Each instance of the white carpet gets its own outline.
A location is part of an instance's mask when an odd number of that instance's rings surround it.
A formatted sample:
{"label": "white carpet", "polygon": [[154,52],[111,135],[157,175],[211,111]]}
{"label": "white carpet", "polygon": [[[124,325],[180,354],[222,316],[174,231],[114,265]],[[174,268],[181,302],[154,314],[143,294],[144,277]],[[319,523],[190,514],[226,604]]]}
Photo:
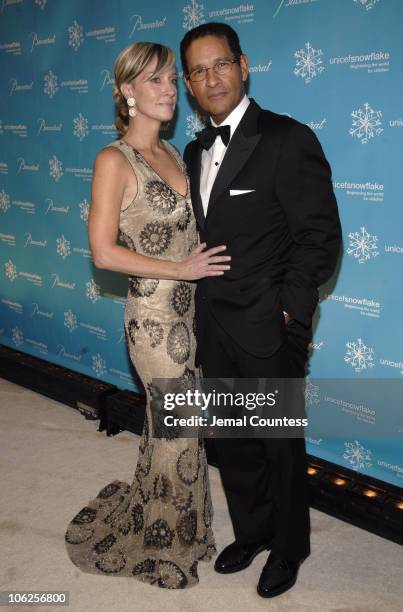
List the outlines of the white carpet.
{"label": "white carpet", "polygon": [[[290,591],[274,599],[264,600],[256,594],[256,584],[267,553],[261,554],[247,570],[226,577],[215,573],[212,564],[199,563],[200,584],[184,591],[169,591],[145,584],[134,579],[84,574],[71,563],[65,551],[64,534],[68,521],[108,482],[118,479],[131,483],[137,458],[138,437],[125,431],[113,438],[97,431],[98,422],[86,421],[78,411],[0,378],[1,480],[0,534],[1,538],[0,590],[68,590],[70,598],[69,610],[73,612],[189,612],[240,612],[269,611],[300,612],[403,612],[403,551],[400,546],[311,509],[312,529],[312,554],[301,567],[297,583]],[[210,475],[215,512],[214,527],[219,550],[234,539],[218,471],[210,467]],[[66,609],[40,606],[35,610]],[[3,608],[25,611],[26,607]]]}

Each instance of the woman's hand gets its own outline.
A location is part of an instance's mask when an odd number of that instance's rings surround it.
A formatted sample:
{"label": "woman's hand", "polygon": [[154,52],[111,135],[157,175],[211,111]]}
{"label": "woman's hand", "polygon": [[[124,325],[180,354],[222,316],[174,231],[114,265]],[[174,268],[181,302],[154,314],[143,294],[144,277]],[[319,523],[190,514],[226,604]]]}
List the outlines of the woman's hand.
{"label": "woman's hand", "polygon": [[219,276],[223,275],[225,271],[229,270],[231,266],[224,263],[231,260],[231,256],[218,256],[217,254],[226,250],[227,247],[223,245],[211,248],[204,252],[207,243],[200,243],[188,258],[178,264],[178,278],[181,280],[197,280],[204,277],[211,276]]}

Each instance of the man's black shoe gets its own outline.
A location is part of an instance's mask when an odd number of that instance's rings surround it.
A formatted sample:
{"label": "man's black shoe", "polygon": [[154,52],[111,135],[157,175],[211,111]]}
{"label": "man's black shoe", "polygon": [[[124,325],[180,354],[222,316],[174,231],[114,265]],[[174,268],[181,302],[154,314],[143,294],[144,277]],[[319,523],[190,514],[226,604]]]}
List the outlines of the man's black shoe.
{"label": "man's black shoe", "polygon": [[229,545],[220,553],[215,562],[214,568],[217,572],[222,574],[233,573],[247,568],[252,562],[257,555],[265,550],[270,550],[271,546],[270,540],[264,543],[247,545],[242,545],[235,542]]}
{"label": "man's black shoe", "polygon": [[274,597],[290,589],[296,582],[299,568],[303,560],[286,560],[278,558],[271,553],[262,571],[259,582],[257,587],[257,591],[259,595],[265,598]]}

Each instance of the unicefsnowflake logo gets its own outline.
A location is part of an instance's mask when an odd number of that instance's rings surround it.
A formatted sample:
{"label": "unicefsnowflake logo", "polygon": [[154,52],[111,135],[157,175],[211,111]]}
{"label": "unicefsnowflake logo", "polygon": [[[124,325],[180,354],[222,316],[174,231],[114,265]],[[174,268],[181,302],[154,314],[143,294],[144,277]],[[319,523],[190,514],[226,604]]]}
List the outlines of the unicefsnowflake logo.
{"label": "unicefsnowflake logo", "polygon": [[366,8],[366,10],[370,10],[380,1],[378,0],[352,0],[356,3],[357,3]]}
{"label": "unicefsnowflake logo", "polygon": [[93,356],[92,357],[92,368],[98,377],[106,373],[106,362],[99,353],[98,353]]}
{"label": "unicefsnowflake logo", "polygon": [[16,346],[20,345],[24,342],[23,337],[23,333],[21,329],[17,326],[15,326],[12,330],[12,340]]}
{"label": "unicefsnowflake logo", "polygon": [[191,4],[187,5],[183,8],[184,18],[182,25],[183,29],[189,30],[200,25],[204,22],[204,5],[196,2],[196,0],[191,0]]}
{"label": "unicefsnowflake logo", "polygon": [[372,466],[371,457],[371,452],[356,440],[353,442],[344,442],[345,451],[343,457],[351,466],[355,470],[368,468]]}
{"label": "unicefsnowflake logo", "polygon": [[349,364],[358,373],[375,366],[374,365],[373,357],[374,353],[374,349],[365,345],[360,337],[355,341],[350,341],[346,343],[347,350],[343,360]]}
{"label": "unicefsnowflake logo", "polygon": [[319,403],[319,386],[312,383],[309,377],[307,377],[305,383],[305,402],[306,406],[311,406]]}
{"label": "unicefsnowflake logo", "polygon": [[381,118],[382,116],[382,111],[374,111],[366,101],[364,108],[360,108],[352,111],[351,116],[353,120],[349,133],[352,137],[356,137],[363,144],[367,144],[370,139],[380,135],[383,131]]}
{"label": "unicefsnowflake logo", "polygon": [[77,137],[81,142],[89,133],[88,124],[88,120],[83,116],[81,111],[78,116],[73,119],[73,135]]}
{"label": "unicefsnowflake logo", "polygon": [[78,325],[77,324],[77,316],[73,313],[71,309],[69,307],[69,311],[64,312],[64,325],[69,329],[70,333],[76,329],[77,329]]}
{"label": "unicefsnowflake logo", "polygon": [[199,114],[194,112],[186,116],[186,128],[185,132],[187,136],[193,139],[195,138],[195,133],[202,130],[205,127],[201,117]]}
{"label": "unicefsnowflake logo", "polygon": [[90,281],[86,282],[86,297],[93,303],[95,303],[99,298],[100,300],[100,289],[99,284],[98,286],[92,278]]}
{"label": "unicefsnowflake logo", "polygon": [[8,279],[12,282],[18,277],[16,266],[12,261],[10,258],[4,265],[5,269],[5,274]]}
{"label": "unicefsnowflake logo", "polygon": [[314,49],[309,42],[305,43],[305,48],[300,49],[294,53],[296,60],[296,66],[294,70],[294,75],[305,80],[305,83],[309,83],[317,76],[324,71],[324,67],[322,64],[322,56],[323,54],[322,49]]}
{"label": "unicefsnowflake logo", "polygon": [[76,51],[78,50],[81,45],[84,41],[83,28],[75,19],[73,23],[69,28],[68,26],[69,40],[68,44]]}
{"label": "unicefsnowflake logo", "polygon": [[71,253],[70,245],[70,241],[66,239],[64,235],[63,234],[58,238],[56,239],[57,247],[57,253],[64,259],[70,255]]}
{"label": "unicefsnowflake logo", "polygon": [[80,213],[80,217],[83,221],[87,222],[88,221],[90,205],[86,198],[81,202],[79,203]]}
{"label": "unicefsnowflake logo", "polygon": [[5,213],[10,207],[10,198],[8,194],[8,192],[7,194],[3,188],[0,192],[0,210],[1,210]]}
{"label": "unicefsnowflake logo", "polygon": [[62,166],[63,166],[61,161],[57,159],[55,155],[53,155],[53,156],[49,161],[49,166],[50,168],[49,173],[52,178],[57,182],[61,177],[64,173],[63,172]]}
{"label": "unicefsnowflake logo", "polygon": [[378,246],[378,237],[374,235],[369,234],[364,226],[362,226],[359,232],[351,232],[348,234],[349,242],[349,246],[347,249],[346,253],[354,258],[361,264],[379,255]]}
{"label": "unicefsnowflake logo", "polygon": [[58,82],[58,78],[50,69],[44,76],[44,87],[43,89],[45,94],[49,96],[49,98],[53,98],[53,96],[57,93],[59,89]]}

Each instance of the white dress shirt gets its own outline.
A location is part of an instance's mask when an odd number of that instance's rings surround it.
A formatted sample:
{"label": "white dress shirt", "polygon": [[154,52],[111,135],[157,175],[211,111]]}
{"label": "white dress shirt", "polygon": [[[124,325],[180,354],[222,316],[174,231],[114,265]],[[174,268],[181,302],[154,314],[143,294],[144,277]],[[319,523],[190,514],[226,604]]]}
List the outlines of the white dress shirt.
{"label": "white dress shirt", "polygon": [[[203,149],[201,163],[200,191],[205,217],[207,214],[208,205],[212,188],[223,159],[227,149],[220,136],[217,136],[211,148],[207,150]],[[222,123],[221,125],[230,125],[230,140],[251,101],[245,94],[242,100]],[[210,118],[211,124],[215,127],[219,126]]]}

